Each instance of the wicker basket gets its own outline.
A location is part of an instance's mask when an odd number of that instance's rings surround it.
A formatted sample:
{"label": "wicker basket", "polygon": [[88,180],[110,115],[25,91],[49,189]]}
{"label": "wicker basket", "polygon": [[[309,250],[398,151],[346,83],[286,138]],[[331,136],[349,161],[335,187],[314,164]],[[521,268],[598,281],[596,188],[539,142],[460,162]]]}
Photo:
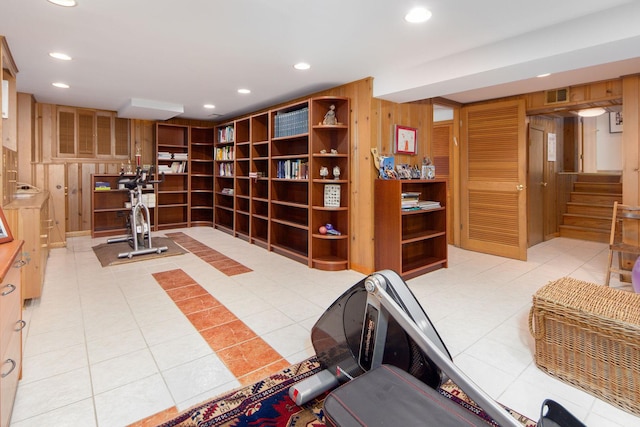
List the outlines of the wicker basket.
{"label": "wicker basket", "polygon": [[543,286],[535,293],[529,319],[530,329],[535,341],[535,362],[540,369],[597,397],[636,415],[640,415],[640,295],[570,278],[563,278]]}

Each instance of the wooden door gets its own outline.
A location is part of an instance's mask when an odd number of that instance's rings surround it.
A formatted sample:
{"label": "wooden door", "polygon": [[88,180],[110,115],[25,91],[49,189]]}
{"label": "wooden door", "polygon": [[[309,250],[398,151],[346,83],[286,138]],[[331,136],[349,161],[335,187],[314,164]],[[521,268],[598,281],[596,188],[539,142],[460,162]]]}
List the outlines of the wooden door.
{"label": "wooden door", "polygon": [[527,176],[528,182],[527,190],[528,202],[528,246],[530,247],[542,242],[544,239],[544,214],[545,210],[544,201],[544,192],[546,184],[544,178],[544,129],[529,126],[528,172]]}
{"label": "wooden door", "polygon": [[526,158],[525,105],[523,100],[514,100],[465,107],[462,109],[463,133],[461,140],[461,244],[463,248],[522,260],[526,260],[527,239],[526,186]]}

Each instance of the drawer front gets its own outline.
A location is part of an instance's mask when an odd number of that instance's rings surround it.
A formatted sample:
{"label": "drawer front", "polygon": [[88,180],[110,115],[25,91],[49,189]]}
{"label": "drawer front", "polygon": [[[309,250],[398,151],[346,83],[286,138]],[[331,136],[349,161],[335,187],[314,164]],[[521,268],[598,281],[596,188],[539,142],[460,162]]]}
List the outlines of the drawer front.
{"label": "drawer front", "polygon": [[16,327],[16,323],[21,319],[21,302],[20,270],[21,263],[17,262],[9,270],[4,280],[0,286],[0,329],[2,333],[0,339],[0,354],[6,350],[13,331]]}
{"label": "drawer front", "polygon": [[6,353],[2,357],[0,368],[3,377],[0,378],[0,401],[1,423],[2,427],[8,426],[17,389],[21,366],[21,333],[13,331]]}

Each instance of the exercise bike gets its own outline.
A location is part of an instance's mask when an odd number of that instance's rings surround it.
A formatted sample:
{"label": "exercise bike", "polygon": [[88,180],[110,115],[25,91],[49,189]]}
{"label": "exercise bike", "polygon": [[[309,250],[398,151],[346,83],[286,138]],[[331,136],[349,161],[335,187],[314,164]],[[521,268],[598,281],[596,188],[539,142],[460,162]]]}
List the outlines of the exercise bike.
{"label": "exercise bike", "polygon": [[118,253],[118,258],[131,258],[138,255],[154,253],[161,253],[168,250],[168,246],[153,247],[151,236],[151,223],[150,212],[143,200],[143,189],[149,184],[153,185],[158,184],[164,181],[164,174],[161,174],[160,180],[153,180],[153,166],[148,172],[137,167],[135,176],[126,178],[123,172],[119,183],[129,190],[131,210],[126,220],[128,232],[127,236],[115,238],[109,238],[106,243],[110,243],[128,242],[132,249],[131,251]]}
{"label": "exercise bike", "polygon": [[[454,364],[449,352],[432,323],[409,288],[398,274],[390,270],[383,270],[366,277],[346,291],[329,307],[312,328],[311,335],[312,343],[322,370],[289,388],[289,396],[297,405],[301,405],[322,394],[328,392],[324,400],[324,415],[327,426],[353,427],[394,426],[487,426],[486,421],[436,391],[443,383],[450,379],[491,417],[500,427],[523,427],[514,417],[482,390]],[[584,425],[558,403],[548,399],[542,403],[539,427],[584,427]]]}

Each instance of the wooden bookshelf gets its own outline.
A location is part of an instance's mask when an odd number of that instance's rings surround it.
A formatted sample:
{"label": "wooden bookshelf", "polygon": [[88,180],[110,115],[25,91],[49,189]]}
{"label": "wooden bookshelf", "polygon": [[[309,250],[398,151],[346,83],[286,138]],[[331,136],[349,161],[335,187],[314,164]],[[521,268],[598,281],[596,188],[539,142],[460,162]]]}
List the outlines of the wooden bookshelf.
{"label": "wooden bookshelf", "polygon": [[250,204],[251,200],[250,191],[250,181],[249,177],[251,144],[250,139],[250,117],[235,120],[235,138],[234,195],[235,210],[234,225],[234,235],[248,241],[250,234]]}
{"label": "wooden bookshelf", "polygon": [[[189,126],[156,123],[156,171],[161,174],[164,170],[164,182],[157,185],[155,217],[156,230],[189,227],[189,184],[188,180],[189,132]],[[166,167],[171,168],[177,164],[183,165],[181,169],[168,171]]]}
{"label": "wooden bookshelf", "polygon": [[309,237],[310,199],[308,170],[309,166],[309,102],[302,102],[282,107],[271,112],[270,195],[270,250],[306,264],[309,264]]}
{"label": "wooden bookshelf", "polygon": [[189,211],[190,209],[189,222],[190,226],[213,226],[213,202],[214,164],[213,160],[214,150],[214,128],[202,127],[190,127],[188,174],[189,180]]}
{"label": "wooden bookshelf", "polygon": [[214,226],[215,228],[233,235],[234,231],[235,203],[234,204],[235,182],[234,172],[235,162],[235,126],[234,121],[217,126],[215,129],[214,176]]}
{"label": "wooden bookshelf", "polygon": [[[349,268],[349,179],[350,166],[349,119],[350,107],[348,98],[330,97],[312,98],[310,113],[311,167],[311,236],[310,255],[312,267],[324,270],[341,270]],[[331,125],[323,124],[325,115],[333,105],[338,123]],[[320,234],[319,228],[329,223],[335,229],[342,234]],[[325,203],[325,192],[338,195],[338,200],[334,197]],[[320,176],[320,168],[325,168],[329,175],[325,177]]]}
{"label": "wooden bookshelf", "polygon": [[250,223],[250,242],[261,246],[267,249],[269,248],[269,205],[270,195],[269,174],[270,152],[270,117],[268,112],[251,116],[250,121],[250,172],[260,175],[250,179],[251,208]]}
{"label": "wooden bookshelf", "polygon": [[[375,270],[389,269],[394,270],[406,280],[448,265],[446,199],[447,182],[443,180],[383,180],[377,179],[374,186]],[[435,201],[440,203],[440,207],[430,209],[402,210],[402,193],[420,193],[419,200],[424,201]]]}

